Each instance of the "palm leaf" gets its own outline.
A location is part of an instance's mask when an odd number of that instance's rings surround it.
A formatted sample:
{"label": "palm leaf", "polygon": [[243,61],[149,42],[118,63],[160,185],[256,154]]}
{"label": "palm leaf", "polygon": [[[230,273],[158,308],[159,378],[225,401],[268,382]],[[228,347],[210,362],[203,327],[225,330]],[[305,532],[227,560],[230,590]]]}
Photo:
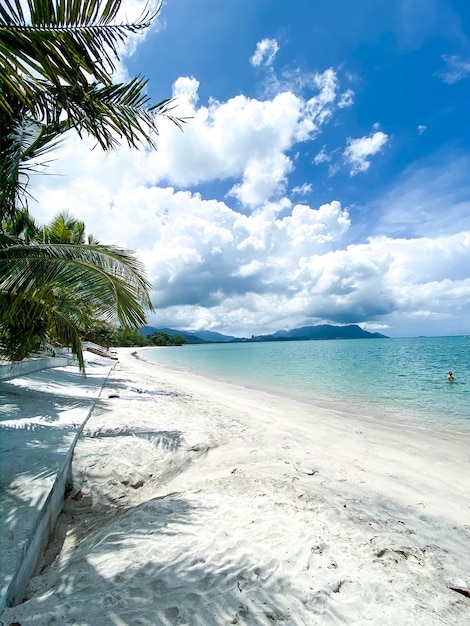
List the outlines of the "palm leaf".
{"label": "palm leaf", "polygon": [[50,345],[51,340],[59,339],[61,344],[71,347],[72,353],[77,357],[80,369],[84,372],[84,362],[80,334],[84,327],[83,320],[79,320],[76,313],[81,308],[61,308],[60,305],[52,306],[46,292],[38,292],[27,297],[17,297],[13,303],[11,299],[0,293],[0,356],[11,361],[21,360],[41,350]]}
{"label": "palm leaf", "polygon": [[15,296],[24,297],[46,287],[52,287],[56,290],[72,289],[78,300],[86,303],[93,307],[101,318],[107,321],[119,321],[123,326],[137,328],[145,323],[146,316],[145,309],[153,309],[148,293],[150,284],[145,277],[142,264],[127,250],[101,245],[83,245],[45,244],[29,246],[12,246],[0,250],[0,291],[9,293],[14,307]]}
{"label": "palm leaf", "polygon": [[[138,76],[126,83],[102,85],[96,82],[83,87],[79,85],[73,86],[51,87],[47,92],[38,96],[35,103],[35,117],[43,120],[52,130],[58,126],[65,112],[69,129],[74,127],[80,136],[85,133],[94,138],[105,151],[118,147],[123,139],[131,147],[135,148],[144,143],[153,148],[157,147],[152,135],[158,135],[158,118],[167,118],[181,129],[186,119],[177,117],[172,114],[175,104],[173,100],[166,99],[153,105],[146,93],[147,80]],[[65,124],[61,131],[66,131]]]}
{"label": "palm leaf", "polygon": [[[65,84],[73,85],[78,83],[84,86],[89,82],[89,77],[106,84],[110,83],[110,74],[115,70],[114,59],[118,59],[118,46],[128,35],[149,27],[152,20],[162,7],[160,1],[152,14],[146,9],[135,23],[113,23],[121,6],[121,0],[85,0],[81,1],[67,0],[28,0],[29,16],[25,16],[21,3],[7,1],[0,4],[0,82],[7,86],[13,95],[27,106],[34,89],[45,87],[39,83],[44,80],[58,86]],[[9,103],[2,88],[0,104],[8,109]]]}

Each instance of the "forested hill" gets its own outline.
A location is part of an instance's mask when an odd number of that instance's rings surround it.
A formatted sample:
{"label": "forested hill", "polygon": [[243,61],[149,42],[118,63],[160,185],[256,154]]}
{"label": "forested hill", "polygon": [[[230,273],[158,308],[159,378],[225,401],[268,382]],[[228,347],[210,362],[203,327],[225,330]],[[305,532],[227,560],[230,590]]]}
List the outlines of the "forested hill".
{"label": "forested hill", "polygon": [[269,335],[252,336],[251,338],[239,338],[210,331],[189,332],[167,328],[160,329],[152,327],[146,326],[141,329],[141,335],[148,336],[160,332],[170,335],[179,335],[185,337],[187,343],[213,343],[246,342],[281,341],[308,340],[356,339],[379,338],[388,338],[384,335],[379,333],[371,333],[362,329],[357,325],[338,326],[325,324],[326,325],[308,326],[290,330],[281,330]]}
{"label": "forested hill", "polygon": [[371,333],[356,325],[339,326],[324,324],[326,325],[308,326],[286,331],[278,331],[272,335],[263,336],[254,339],[263,341],[270,340],[302,340],[314,339],[318,340],[335,339],[379,338],[388,338],[384,335],[379,333]]}

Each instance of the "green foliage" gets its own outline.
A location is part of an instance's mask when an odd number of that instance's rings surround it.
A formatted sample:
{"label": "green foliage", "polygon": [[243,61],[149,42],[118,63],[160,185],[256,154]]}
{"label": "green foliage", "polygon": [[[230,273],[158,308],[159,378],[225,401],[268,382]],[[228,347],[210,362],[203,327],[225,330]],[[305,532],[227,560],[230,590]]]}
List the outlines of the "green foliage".
{"label": "green foliage", "polygon": [[94,321],[92,325],[88,329],[82,336],[82,340],[91,342],[99,345],[109,350],[111,345],[115,345],[114,340],[117,331],[115,326],[105,322],[97,321],[99,322]]}
{"label": "green foliage", "polygon": [[115,331],[112,340],[112,345],[118,347],[131,347],[136,346],[140,347],[151,346],[180,346],[186,343],[186,338],[183,336],[173,336],[166,333],[158,332],[146,337],[137,331],[126,329],[120,329]]}
{"label": "green foliage", "polygon": [[172,115],[174,104],[168,99],[153,104],[146,92],[147,80],[138,75],[125,83],[112,83],[119,46],[130,33],[136,33],[150,26],[161,5],[152,13],[145,11],[135,23],[116,23],[116,19],[122,0],[28,0],[28,13],[23,10],[23,3],[10,1],[0,3],[0,218],[13,215],[19,204],[27,201],[29,175],[40,167],[37,160],[58,146],[64,133],[74,128],[79,135],[88,134],[105,150],[115,149],[123,142],[134,148],[145,146],[155,147],[155,137],[158,133],[158,118],[165,117],[181,128],[185,120]]}
{"label": "green foliage", "polygon": [[132,329],[117,329],[114,334],[112,342],[112,345],[118,347],[143,347],[148,345],[146,339],[138,330]]}
{"label": "green foliage", "polygon": [[161,332],[157,332],[147,337],[147,345],[164,346],[171,346],[173,345],[180,346],[186,343],[186,338],[183,336],[173,336],[166,333]]}
{"label": "green foliage", "polygon": [[59,213],[52,221],[49,225],[44,228],[42,233],[38,235],[43,238],[43,243],[64,243],[80,245],[85,243],[85,223],[72,217],[67,210]]}
{"label": "green foliage", "polygon": [[[127,328],[140,328],[146,321],[146,309],[152,309],[149,293],[150,285],[146,279],[143,265],[135,258],[132,252],[112,246],[63,243],[37,243],[37,239],[55,237],[57,225],[64,225],[63,215],[57,218],[49,225],[36,229],[36,234],[30,233],[30,244],[23,243],[16,221],[14,234],[7,233],[4,237],[4,245],[0,245],[0,355],[11,360],[21,360],[29,354],[56,342],[70,347],[77,356],[82,367],[81,336],[97,322],[118,323]],[[59,228],[59,234],[63,240],[83,238],[81,223],[68,216],[69,229]]]}
{"label": "green foliage", "polygon": [[118,48],[129,34],[148,28],[160,7],[160,2],[153,14],[146,10],[134,24],[116,22],[122,0],[6,0],[0,4],[0,355],[13,360],[21,359],[54,343],[70,346],[83,368],[80,338],[98,324],[119,324],[126,329],[137,329],[145,323],[145,309],[152,309],[144,268],[130,251],[102,245],[90,235],[85,245],[85,225],[63,212],[49,225],[39,229],[27,212],[28,188],[31,173],[46,167],[44,157],[59,145],[65,133],[73,129],[81,136],[87,133],[103,150],[113,150],[123,142],[131,147],[154,146],[159,117],[166,117],[181,128],[184,120],[172,115],[173,103],[167,99],[153,105],[146,92],[146,80],[139,75],[125,83],[112,83]]}

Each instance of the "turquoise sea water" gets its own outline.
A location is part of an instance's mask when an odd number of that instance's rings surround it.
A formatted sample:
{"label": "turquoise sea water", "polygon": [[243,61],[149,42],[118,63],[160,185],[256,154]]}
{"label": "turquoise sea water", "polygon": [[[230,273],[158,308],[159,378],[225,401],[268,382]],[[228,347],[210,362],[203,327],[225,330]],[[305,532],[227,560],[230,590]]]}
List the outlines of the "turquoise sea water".
{"label": "turquoise sea water", "polygon": [[[221,344],[209,344],[150,349],[142,353],[142,357],[168,367],[192,372],[304,400],[313,404],[335,408],[358,414],[421,427],[470,434],[470,337],[423,337],[419,338],[276,342]],[[448,382],[446,377],[449,370],[453,370],[455,378],[454,382]]]}

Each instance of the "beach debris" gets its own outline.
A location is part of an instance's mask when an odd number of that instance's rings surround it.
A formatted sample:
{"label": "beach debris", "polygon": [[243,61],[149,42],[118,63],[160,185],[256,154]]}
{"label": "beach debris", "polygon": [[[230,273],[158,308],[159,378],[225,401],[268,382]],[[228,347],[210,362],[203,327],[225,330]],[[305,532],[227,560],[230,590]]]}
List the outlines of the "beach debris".
{"label": "beach debris", "polygon": [[132,488],[136,490],[141,488],[144,486],[145,482],[142,480],[138,480],[130,485]]}
{"label": "beach debris", "polygon": [[470,598],[470,589],[464,587],[456,586],[450,586],[449,589],[453,590],[469,598]]}
{"label": "beach debris", "polygon": [[[314,468],[309,469],[301,468],[300,468],[295,465],[293,465],[294,469],[300,473],[302,473],[309,476],[313,476],[318,473],[318,470]],[[288,463],[288,461],[285,462]]]}
{"label": "beach debris", "polygon": [[83,497],[83,493],[80,488],[80,490],[79,490],[71,497],[75,500],[79,500]]}
{"label": "beach debris", "polygon": [[188,452],[198,452],[207,453],[210,449],[209,445],[201,443],[202,444],[196,444],[188,448]]}
{"label": "beach debris", "polygon": [[120,396],[122,395],[115,393],[113,393],[108,395],[108,399],[132,400],[137,401],[141,401],[154,402],[155,400],[153,397],[145,395],[146,394],[138,395],[130,395]]}
{"label": "beach debris", "polygon": [[131,388],[131,392],[132,391],[139,394],[146,394],[162,396],[177,396],[178,394],[177,392],[171,391],[155,390],[151,390],[139,388]]}

